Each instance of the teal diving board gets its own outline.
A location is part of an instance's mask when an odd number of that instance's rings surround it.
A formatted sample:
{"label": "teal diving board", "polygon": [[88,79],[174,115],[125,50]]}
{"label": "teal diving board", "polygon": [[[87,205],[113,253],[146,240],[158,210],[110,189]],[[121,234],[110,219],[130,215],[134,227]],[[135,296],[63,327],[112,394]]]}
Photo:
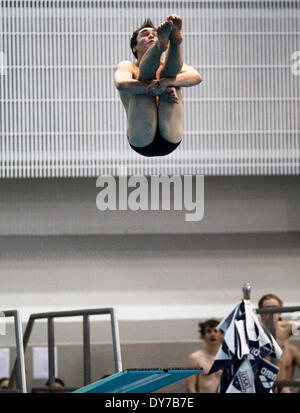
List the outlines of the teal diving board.
{"label": "teal diving board", "polygon": [[204,369],[197,369],[167,368],[165,369],[129,369],[119,372],[76,390],[72,393],[150,393],[154,391],[178,381],[182,380],[192,375],[202,373]]}

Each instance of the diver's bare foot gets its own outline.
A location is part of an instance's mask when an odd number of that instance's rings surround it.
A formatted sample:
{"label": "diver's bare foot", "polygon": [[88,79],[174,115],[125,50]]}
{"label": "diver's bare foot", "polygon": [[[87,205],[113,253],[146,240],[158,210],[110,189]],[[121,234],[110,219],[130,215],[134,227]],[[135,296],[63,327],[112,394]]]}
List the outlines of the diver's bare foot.
{"label": "diver's bare foot", "polygon": [[173,23],[171,20],[167,20],[158,26],[157,31],[157,35],[158,39],[157,41],[157,45],[162,52],[165,52],[163,51],[167,50],[169,41],[170,34],[172,30]]}
{"label": "diver's bare foot", "polygon": [[180,16],[174,15],[170,15],[167,19],[167,21],[172,21],[173,23],[172,29],[170,37],[170,41],[175,44],[177,45],[181,44],[182,40],[183,40],[182,29],[182,19]]}

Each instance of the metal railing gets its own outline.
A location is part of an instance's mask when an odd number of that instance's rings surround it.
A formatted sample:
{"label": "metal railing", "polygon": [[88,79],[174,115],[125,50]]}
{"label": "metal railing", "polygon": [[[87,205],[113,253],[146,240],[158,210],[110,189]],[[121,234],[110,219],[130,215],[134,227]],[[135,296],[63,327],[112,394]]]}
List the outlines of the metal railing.
{"label": "metal railing", "polygon": [[287,313],[296,312],[300,311],[300,306],[291,306],[287,307],[275,307],[261,308],[256,310],[257,314],[269,314],[270,316],[270,330],[271,334],[275,337],[275,331],[274,316],[272,316],[276,313]]}
{"label": "metal railing", "polygon": [[[16,390],[17,392],[26,393],[26,382],[25,365],[24,352],[22,340],[22,325],[19,310],[10,310],[0,312],[6,317],[13,317],[14,319],[15,336],[16,344],[16,361],[13,370],[15,374],[17,382]],[[13,391],[12,386],[13,388],[13,384],[10,380],[9,389],[8,391]]]}
{"label": "metal railing", "polygon": [[[89,317],[93,315],[110,315],[112,334],[115,368],[116,372],[122,371],[121,351],[120,346],[118,323],[114,308],[102,308],[98,309],[92,309],[42,313],[32,314],[30,317],[25,330],[23,341],[24,352],[26,351],[27,345],[36,319],[47,319],[48,325],[48,360],[49,382],[49,388],[55,383],[55,343],[54,318],[83,316],[83,353],[84,375],[84,385],[90,384],[91,380],[91,362],[90,339],[90,321]],[[16,361],[11,374],[10,383],[13,384],[16,378],[17,366],[17,361]]]}
{"label": "metal railing", "polygon": [[[275,307],[261,308],[256,310],[256,313],[261,315],[262,314],[269,314],[270,320],[269,328],[271,333],[274,337],[276,340],[276,334],[274,318],[274,314],[277,313],[291,313],[300,311],[300,306],[290,306],[286,307]],[[289,381],[284,380],[280,381],[275,382],[273,387],[277,388],[280,387],[300,387],[300,382],[298,381]]]}

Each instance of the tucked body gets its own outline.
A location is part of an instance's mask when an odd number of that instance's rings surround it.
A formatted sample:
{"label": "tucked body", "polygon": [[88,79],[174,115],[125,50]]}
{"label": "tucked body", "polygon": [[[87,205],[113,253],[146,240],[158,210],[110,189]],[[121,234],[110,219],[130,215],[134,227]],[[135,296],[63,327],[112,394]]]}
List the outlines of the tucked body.
{"label": "tucked body", "polygon": [[[122,103],[126,112],[127,120],[127,136],[130,146],[137,152],[145,156],[164,156],[173,151],[181,142],[183,130],[183,106],[181,88],[199,84],[202,80],[200,74],[193,68],[182,61],[182,19],[175,15],[171,15],[156,29],[150,20],[146,20],[142,26],[134,32],[131,41],[132,51],[136,58],[137,62],[123,61],[118,64],[115,73],[115,84],[119,92]],[[163,52],[168,52],[164,62],[161,57]]]}

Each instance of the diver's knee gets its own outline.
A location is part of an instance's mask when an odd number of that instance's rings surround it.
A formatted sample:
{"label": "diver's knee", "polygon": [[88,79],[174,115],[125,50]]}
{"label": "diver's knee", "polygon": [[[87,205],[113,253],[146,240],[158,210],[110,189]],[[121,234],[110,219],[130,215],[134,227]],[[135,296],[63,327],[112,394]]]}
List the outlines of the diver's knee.
{"label": "diver's knee", "polygon": [[181,141],[183,133],[183,128],[177,125],[177,127],[175,127],[171,125],[165,125],[167,124],[161,125],[160,123],[160,133],[162,137],[168,141],[173,143],[177,143]]}
{"label": "diver's knee", "polygon": [[146,128],[148,127],[140,128],[134,128],[128,127],[127,133],[128,139],[131,144],[135,146],[145,146],[151,143],[153,140],[155,136],[156,132],[156,127]]}
{"label": "diver's knee", "polygon": [[174,143],[174,144],[179,143],[182,139],[182,133],[167,133],[161,132],[161,136],[166,140],[169,142]]}

